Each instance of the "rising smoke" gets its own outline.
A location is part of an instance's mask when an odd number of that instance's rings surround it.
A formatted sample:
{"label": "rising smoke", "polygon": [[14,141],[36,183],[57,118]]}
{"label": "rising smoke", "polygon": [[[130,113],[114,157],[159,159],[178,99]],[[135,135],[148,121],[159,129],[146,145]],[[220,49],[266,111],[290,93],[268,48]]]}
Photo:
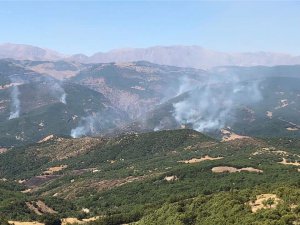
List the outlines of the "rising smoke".
{"label": "rising smoke", "polygon": [[66,103],[66,98],[67,96],[65,91],[61,84],[57,81],[55,81],[50,82],[50,88],[52,95],[56,97],[61,103],[66,104],[67,102]]}
{"label": "rising smoke", "polygon": [[19,90],[18,85],[13,85],[11,93],[11,110],[9,118],[9,120],[14,119],[19,117],[20,113],[20,101],[19,97],[20,93]]}
{"label": "rising smoke", "polygon": [[60,98],[60,102],[64,104],[66,104],[66,93],[63,93]]}
{"label": "rising smoke", "polygon": [[71,137],[75,138],[79,138],[83,136],[96,134],[98,132],[101,130],[100,116],[99,113],[96,113],[89,116],[81,118],[81,119],[78,126],[75,128],[71,130]]}
{"label": "rising smoke", "polygon": [[185,90],[189,90],[186,98],[178,103],[173,103],[174,113],[173,115],[177,122],[182,125],[191,125],[195,130],[203,132],[220,129],[233,123],[235,119],[235,115],[237,107],[244,106],[260,101],[262,97],[259,88],[259,81],[255,80],[249,81],[242,81],[236,77],[231,77],[229,81],[226,77],[218,78],[214,77],[207,78],[207,81],[197,84],[190,85],[186,82],[182,84],[181,91]]}

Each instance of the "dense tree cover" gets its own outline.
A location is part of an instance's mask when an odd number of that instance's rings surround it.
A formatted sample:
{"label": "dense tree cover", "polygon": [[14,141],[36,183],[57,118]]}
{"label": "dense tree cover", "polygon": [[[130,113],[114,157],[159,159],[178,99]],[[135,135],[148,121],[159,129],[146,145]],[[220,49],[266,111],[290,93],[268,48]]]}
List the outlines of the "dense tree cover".
{"label": "dense tree cover", "polygon": [[180,225],[189,224],[202,224],[206,225],[215,224],[219,225],[226,224],[240,224],[244,225],[253,224],[274,224],[279,225],[288,224],[292,224],[300,219],[299,206],[296,208],[291,207],[295,201],[299,203],[300,199],[299,187],[288,186],[290,187],[273,189],[273,193],[277,193],[283,200],[276,209],[267,208],[254,213],[251,212],[250,207],[247,203],[251,200],[251,196],[262,191],[267,191],[259,188],[252,190],[254,189],[233,190],[229,192],[221,192],[210,195],[200,195],[195,198],[181,201],[174,203],[166,203],[159,209],[149,215],[146,216],[136,224],[176,224]]}
{"label": "dense tree cover", "polygon": [[61,225],[61,223],[62,223],[60,218],[58,216],[54,215],[44,215],[42,219],[45,225]]}

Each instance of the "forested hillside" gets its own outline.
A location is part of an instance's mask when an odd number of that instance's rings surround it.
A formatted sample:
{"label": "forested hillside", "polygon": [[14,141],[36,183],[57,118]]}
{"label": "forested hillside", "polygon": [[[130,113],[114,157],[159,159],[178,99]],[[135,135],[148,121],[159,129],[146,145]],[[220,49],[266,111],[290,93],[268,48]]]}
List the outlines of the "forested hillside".
{"label": "forested hillside", "polygon": [[[299,219],[299,143],[298,139],[283,138],[277,139],[259,139],[242,136],[234,136],[221,142],[194,131],[182,129],[183,130],[165,131],[120,136],[115,138],[91,138],[73,139],[54,137],[41,143],[25,147],[12,149],[0,155],[0,165],[1,187],[3,199],[1,211],[3,217],[9,220],[20,220],[27,221],[34,220],[43,221],[46,215],[51,214],[61,219],[74,217],[78,219],[93,218],[94,224],[118,224],[134,222],[141,224],[176,224],[221,224],[225,217],[229,224],[296,224]],[[48,211],[40,207],[41,203],[46,204]],[[15,199],[12,203],[9,199]]]}

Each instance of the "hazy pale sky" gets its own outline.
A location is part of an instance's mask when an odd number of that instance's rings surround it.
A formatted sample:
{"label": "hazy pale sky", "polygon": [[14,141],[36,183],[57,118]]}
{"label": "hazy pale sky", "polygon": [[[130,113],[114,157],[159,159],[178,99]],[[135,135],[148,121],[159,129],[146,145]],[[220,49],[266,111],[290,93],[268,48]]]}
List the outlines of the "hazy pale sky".
{"label": "hazy pale sky", "polygon": [[245,51],[266,51],[283,52],[300,55],[300,1],[231,1],[145,1],[59,1],[0,1],[0,43],[7,42],[29,44],[54,49],[67,54],[80,53],[90,54],[100,51],[105,51],[117,48],[136,47],[146,47],[158,45],[199,45],[205,48],[222,51],[234,52]]}

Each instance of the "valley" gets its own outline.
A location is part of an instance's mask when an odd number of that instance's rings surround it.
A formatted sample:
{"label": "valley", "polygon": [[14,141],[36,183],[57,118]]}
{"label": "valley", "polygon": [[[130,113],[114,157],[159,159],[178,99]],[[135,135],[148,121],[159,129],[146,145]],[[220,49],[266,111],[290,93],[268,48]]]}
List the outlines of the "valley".
{"label": "valley", "polygon": [[300,1],[210,1],[156,0],[88,1],[76,0],[58,1],[0,0],[0,174],[0,225],[300,225],[300,12]]}
{"label": "valley", "polygon": [[300,97],[299,76],[300,70],[299,66],[261,67],[226,67],[207,70],[159,65],[143,61],[126,63],[84,63],[65,61],[38,61],[3,59],[0,63],[0,200],[0,224],[43,225],[58,218],[65,224],[222,224],[224,220],[230,224],[299,224],[300,133],[299,128]]}

